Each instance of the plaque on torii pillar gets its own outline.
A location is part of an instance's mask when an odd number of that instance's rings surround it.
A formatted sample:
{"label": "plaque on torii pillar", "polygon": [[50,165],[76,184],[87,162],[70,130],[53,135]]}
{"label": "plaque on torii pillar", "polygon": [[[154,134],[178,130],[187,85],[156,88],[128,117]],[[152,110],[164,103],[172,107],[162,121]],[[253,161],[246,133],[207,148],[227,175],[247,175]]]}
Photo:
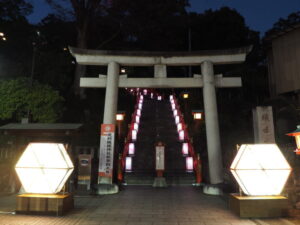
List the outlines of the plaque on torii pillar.
{"label": "plaque on torii pillar", "polygon": [[[115,115],[117,111],[118,88],[203,88],[203,92],[206,128],[210,182],[212,184],[218,184],[223,182],[223,170],[217,107],[215,88],[225,88],[242,87],[241,77],[224,77],[220,74],[215,76],[213,69],[213,65],[228,64],[235,64],[244,62],[247,54],[251,51],[251,47],[247,47],[237,49],[214,51],[192,52],[127,52],[105,51],[70,48],[71,54],[75,57],[78,64],[85,65],[97,65],[101,66],[108,65],[108,70],[107,75],[99,75],[99,77],[84,77],[80,79],[80,87],[87,88],[106,88],[105,106],[103,124],[115,124]],[[130,78],[125,75],[119,75],[119,65],[126,66],[154,66],[154,78]],[[197,66],[201,66],[201,75],[196,74],[192,77],[172,78],[167,77],[167,66]]]}

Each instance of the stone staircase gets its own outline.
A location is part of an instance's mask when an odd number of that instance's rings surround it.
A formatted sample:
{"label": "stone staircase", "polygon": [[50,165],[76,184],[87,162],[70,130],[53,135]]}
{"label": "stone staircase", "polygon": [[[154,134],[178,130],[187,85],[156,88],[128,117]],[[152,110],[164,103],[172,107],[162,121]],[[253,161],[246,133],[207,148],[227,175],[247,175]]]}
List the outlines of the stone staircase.
{"label": "stone staircase", "polygon": [[132,172],[125,173],[125,181],[127,185],[152,185],[156,175],[155,166],[155,142],[162,141],[165,145],[165,169],[164,176],[166,179],[168,185],[192,185],[195,181],[194,173],[187,173],[186,171],[185,158],[182,156],[181,149],[182,144],[178,141],[178,134],[170,104],[168,100],[159,101],[151,99],[144,98],[142,113],[140,123],[139,130],[135,147],[135,155],[132,161]]}

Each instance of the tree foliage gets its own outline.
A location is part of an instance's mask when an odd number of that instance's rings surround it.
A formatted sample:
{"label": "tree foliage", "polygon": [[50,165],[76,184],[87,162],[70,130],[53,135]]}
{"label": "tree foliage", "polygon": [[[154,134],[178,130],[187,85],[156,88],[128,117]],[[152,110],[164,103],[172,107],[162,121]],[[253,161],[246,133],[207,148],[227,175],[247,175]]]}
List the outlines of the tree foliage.
{"label": "tree foliage", "polygon": [[300,22],[300,11],[299,11],[291,13],[287,18],[280,18],[273,26],[270,30],[266,32],[266,36],[271,35],[275,33],[284,31],[287,29],[289,29],[294,26],[299,24]]}
{"label": "tree foliage", "polygon": [[20,19],[25,17],[23,16],[29,15],[32,11],[33,8],[32,5],[25,0],[0,0],[0,19],[3,20],[14,21]]}
{"label": "tree foliage", "polygon": [[57,91],[53,90],[50,86],[42,84],[35,82],[31,85],[27,78],[16,78],[18,79],[4,80],[0,80],[0,104],[1,108],[0,113],[0,119],[4,120],[5,119],[19,120],[23,117],[27,117],[29,110],[33,121],[38,122],[54,122],[58,120],[61,115],[62,111],[61,106],[63,99]]}

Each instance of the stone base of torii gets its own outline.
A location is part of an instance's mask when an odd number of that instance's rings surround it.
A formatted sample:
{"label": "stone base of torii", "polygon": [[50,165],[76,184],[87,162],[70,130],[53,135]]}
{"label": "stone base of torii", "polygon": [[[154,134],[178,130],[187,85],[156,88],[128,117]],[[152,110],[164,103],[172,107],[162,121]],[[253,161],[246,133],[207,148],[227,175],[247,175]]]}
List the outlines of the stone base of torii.
{"label": "stone base of torii", "polygon": [[[107,75],[99,75],[99,77],[85,77],[80,79],[80,87],[87,88],[106,88],[105,102],[103,124],[116,124],[116,119],[118,96],[118,88],[203,88],[203,92],[205,116],[207,146],[210,184],[205,185],[204,192],[207,194],[220,195],[222,192],[218,185],[223,183],[223,178],[224,170],[222,162],[222,153],[221,148],[218,117],[216,93],[215,88],[229,88],[242,86],[240,77],[226,77],[214,74],[214,65],[227,64],[235,64],[244,62],[247,54],[251,51],[251,47],[227,50],[195,52],[126,52],[106,51],[79,49],[70,47],[71,54],[75,57],[78,64],[85,65],[91,65],[108,66]],[[154,78],[129,78],[125,75],[120,75],[120,66],[154,66]],[[189,78],[167,78],[167,66],[201,66],[201,75],[195,75]],[[99,188],[99,194],[110,193],[117,190],[115,185],[112,184],[109,189],[107,185]],[[111,179],[102,181],[103,178],[99,177],[99,183],[111,183]]]}

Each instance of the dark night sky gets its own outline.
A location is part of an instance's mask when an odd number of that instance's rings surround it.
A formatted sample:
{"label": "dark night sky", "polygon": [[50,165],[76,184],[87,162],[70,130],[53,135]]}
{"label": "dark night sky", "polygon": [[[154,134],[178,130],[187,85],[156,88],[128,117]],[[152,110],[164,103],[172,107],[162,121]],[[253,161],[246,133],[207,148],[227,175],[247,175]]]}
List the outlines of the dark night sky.
{"label": "dark night sky", "polygon": [[[246,23],[250,28],[259,31],[263,34],[266,30],[270,29],[273,25],[280,17],[283,18],[287,17],[290,13],[295,12],[300,10],[300,0],[190,0],[191,8],[188,10],[191,11],[202,12],[210,8],[215,9],[225,6],[236,9],[239,13],[245,17]],[[31,0],[34,6],[34,13],[28,17],[29,21],[33,23],[37,23],[51,11],[50,7],[42,0]]]}

